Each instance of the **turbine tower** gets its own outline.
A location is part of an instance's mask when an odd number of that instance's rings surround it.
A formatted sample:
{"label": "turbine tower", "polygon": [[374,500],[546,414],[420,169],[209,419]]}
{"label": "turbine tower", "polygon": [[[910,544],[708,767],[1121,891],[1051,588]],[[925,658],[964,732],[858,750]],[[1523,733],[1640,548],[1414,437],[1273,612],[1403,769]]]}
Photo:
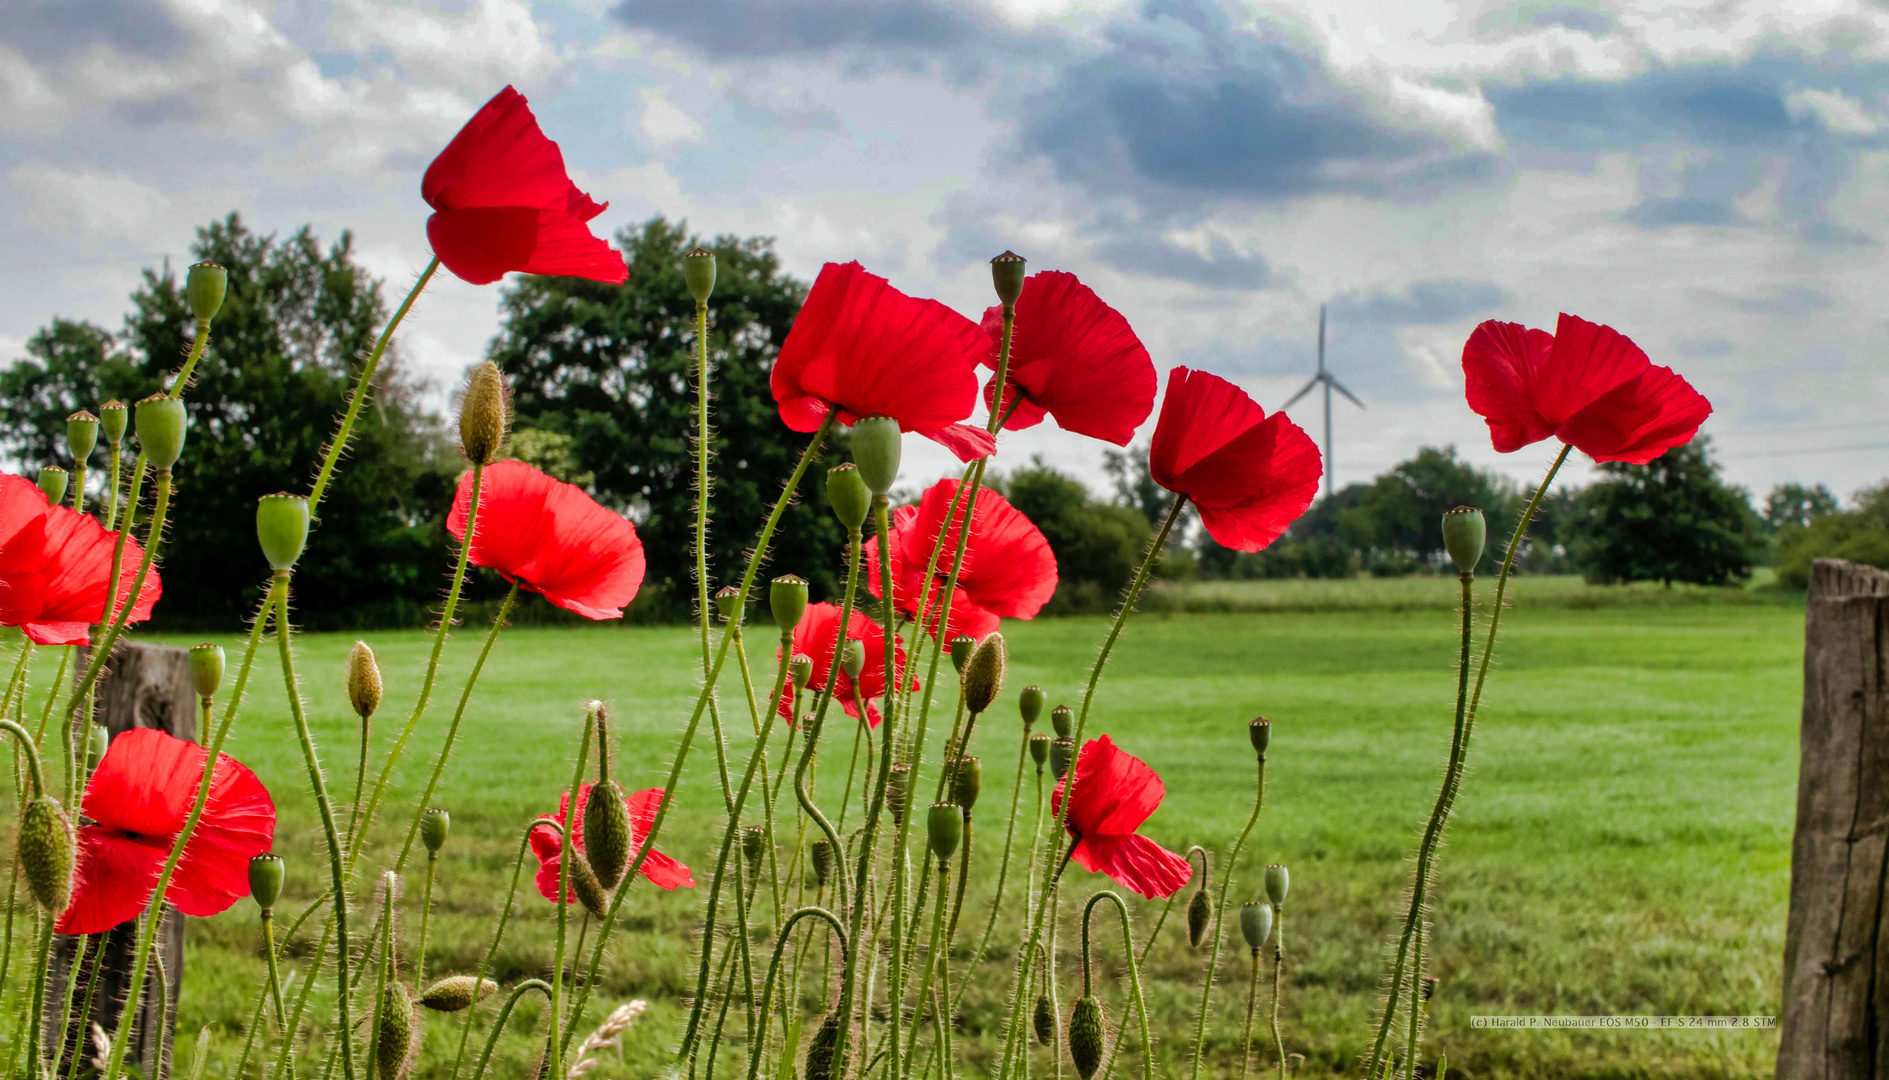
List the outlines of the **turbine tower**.
{"label": "turbine tower", "polygon": [[1323,388],[1323,404],[1324,438],[1323,442],[1325,493],[1328,497],[1333,493],[1332,434],[1332,392],[1335,390],[1360,408],[1365,408],[1364,404],[1326,370],[1325,360],[1326,314],[1325,304],[1320,306],[1317,345],[1317,372],[1309,382],[1280,408],[1283,412],[1322,384]]}

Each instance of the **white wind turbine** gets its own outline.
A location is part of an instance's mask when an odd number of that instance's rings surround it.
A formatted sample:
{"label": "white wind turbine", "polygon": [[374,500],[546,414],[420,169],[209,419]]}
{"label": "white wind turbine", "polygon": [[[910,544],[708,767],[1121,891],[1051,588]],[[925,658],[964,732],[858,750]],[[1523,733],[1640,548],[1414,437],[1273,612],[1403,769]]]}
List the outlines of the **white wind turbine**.
{"label": "white wind turbine", "polygon": [[1310,381],[1281,407],[1280,411],[1288,409],[1317,387],[1323,386],[1323,407],[1324,435],[1323,444],[1325,492],[1328,497],[1333,493],[1332,437],[1332,392],[1335,390],[1360,408],[1365,408],[1364,403],[1340,383],[1327,371],[1325,362],[1326,314],[1325,305],[1320,306],[1317,345],[1317,371]]}

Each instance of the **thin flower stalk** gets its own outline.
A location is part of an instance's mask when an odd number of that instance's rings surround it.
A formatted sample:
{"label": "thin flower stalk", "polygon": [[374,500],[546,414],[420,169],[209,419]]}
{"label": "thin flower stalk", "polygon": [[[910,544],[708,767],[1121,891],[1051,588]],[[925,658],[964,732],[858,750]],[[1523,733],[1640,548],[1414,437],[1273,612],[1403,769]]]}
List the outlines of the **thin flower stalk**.
{"label": "thin flower stalk", "polygon": [[846,930],[840,919],[829,910],[819,907],[803,907],[790,914],[778,932],[767,975],[763,983],[763,996],[758,1012],[759,1026],[749,1040],[750,1056],[747,1080],[757,1080],[762,1056],[766,1047],[770,1008],[775,987],[779,981],[779,969],[783,953],[796,925],[805,918],[819,918],[827,923],[844,949],[846,939]]}
{"label": "thin flower stalk", "polygon": [[[490,945],[483,955],[475,976],[475,986],[482,985],[502,942],[511,917],[525,858],[530,851],[531,833],[538,827],[535,820],[521,836],[505,904],[502,910]],[[477,1001],[467,1009],[459,1044],[448,1080],[455,1080],[464,1057],[477,1008]]]}
{"label": "thin flower stalk", "polygon": [[560,862],[557,898],[557,925],[552,967],[550,1042],[547,1076],[561,1077],[565,1042],[556,1037],[560,1027],[569,913],[570,881],[572,862],[576,856],[573,827],[576,817],[578,793],[581,789],[592,736],[597,723],[596,708],[587,709],[578,753],[570,786],[572,810],[560,826]]}
{"label": "thin flower stalk", "polygon": [[553,987],[543,980],[534,978],[525,980],[518,984],[504,1002],[483,1050],[473,1075],[475,1080],[482,1080],[485,1074],[495,1047],[508,1022],[515,1007],[525,994],[535,991],[544,994],[548,1000],[553,994]]}
{"label": "thin flower stalk", "polygon": [[1192,1076],[1198,1080],[1203,1061],[1208,1012],[1216,974],[1218,953],[1225,934],[1221,932],[1227,897],[1245,843],[1259,819],[1264,804],[1266,759],[1263,753],[1257,757],[1256,794],[1253,809],[1244,827],[1229,852],[1222,875],[1221,883],[1210,917],[1212,943],[1209,952],[1200,1005],[1197,1013],[1193,1057]]}
{"label": "thin flower stalk", "polygon": [[[1124,954],[1130,987],[1131,999],[1140,1027],[1144,1080],[1153,1080],[1153,1048],[1130,925],[1129,914],[1121,897],[1111,890],[1102,890],[1091,897],[1084,908],[1082,923],[1082,954],[1085,998],[1093,993],[1090,924],[1092,914],[1097,905],[1105,900],[1113,903],[1120,917]],[[1111,1069],[1120,1047],[1121,1039],[1119,1030],[1109,1050],[1105,1071]]]}
{"label": "thin flower stalk", "polygon": [[1281,988],[1284,952],[1283,939],[1283,905],[1274,904],[1274,967],[1271,1012],[1271,1032],[1278,1060],[1278,1080],[1285,1080],[1287,1066],[1280,1025]]}

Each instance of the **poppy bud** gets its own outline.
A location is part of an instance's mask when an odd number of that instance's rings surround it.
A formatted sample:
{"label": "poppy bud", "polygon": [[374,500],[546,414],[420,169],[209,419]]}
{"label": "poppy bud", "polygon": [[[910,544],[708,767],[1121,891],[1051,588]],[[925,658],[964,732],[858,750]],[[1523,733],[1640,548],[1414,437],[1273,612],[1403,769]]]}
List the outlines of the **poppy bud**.
{"label": "poppy bud", "polygon": [[81,466],[87,462],[96,448],[100,425],[100,419],[88,411],[81,410],[68,416],[66,429],[67,447],[74,461]]}
{"label": "poppy bud", "polygon": [[45,466],[39,471],[37,485],[51,505],[58,505],[63,501],[69,482],[69,474],[64,468],[56,466]]}
{"label": "poppy bud", "polygon": [[815,841],[811,847],[810,864],[814,877],[814,883],[816,887],[824,886],[831,876],[833,848],[830,840],[822,838]]}
{"label": "poppy bud", "polygon": [[929,845],[934,856],[942,863],[948,862],[957,849],[962,835],[962,815],[957,805],[950,803],[938,803],[931,806],[928,813],[927,826]]}
{"label": "poppy bud", "polygon": [[1472,573],[1483,553],[1486,542],[1486,524],[1482,510],[1465,506],[1459,506],[1442,514],[1442,532],[1446,550],[1460,573]]}
{"label": "poppy bud", "polygon": [[852,463],[844,463],[829,470],[826,491],[829,504],[836,517],[850,535],[858,533],[870,510],[871,494],[857,467]]}
{"label": "poppy bud", "polygon": [[114,399],[100,405],[100,429],[107,442],[115,446],[121,443],[126,430],[129,416],[128,407],[122,402]]}
{"label": "poppy bud", "polygon": [[1022,290],[1028,261],[1011,251],[1007,250],[991,260],[991,265],[993,284],[1000,303],[1006,307],[1014,308]]}
{"label": "poppy bud", "polygon": [[294,566],[305,545],[309,529],[308,498],[280,492],[262,497],[257,502],[256,524],[258,540],[266,559],[275,571],[286,571]]}
{"label": "poppy bud", "polygon": [[960,758],[953,774],[953,802],[963,810],[964,814],[968,817],[976,802],[981,789],[981,761],[973,755]]}
{"label": "poppy bud", "polygon": [[1422,980],[1421,987],[1421,1000],[1427,1003],[1432,999],[1439,984],[1439,977],[1432,975],[1425,975]]}
{"label": "poppy bud", "polygon": [[489,360],[476,366],[471,373],[462,403],[459,424],[462,450],[468,461],[481,467],[492,462],[506,438],[510,418],[504,379],[497,366]]}
{"label": "poppy bud", "polygon": [[1251,902],[1241,905],[1240,922],[1243,936],[1250,949],[1256,952],[1262,947],[1271,934],[1273,919],[1273,910],[1268,904],[1257,902]]}
{"label": "poppy bud", "polygon": [[1079,999],[1074,1007],[1068,1029],[1068,1044],[1071,1057],[1083,1080],[1087,1080],[1094,1075],[1102,1060],[1104,1047],[1104,1018],[1101,1003],[1092,993]]}
{"label": "poppy bud", "polygon": [[436,856],[448,838],[451,823],[449,812],[440,808],[429,808],[422,816],[420,833],[422,841],[430,856]]}
{"label": "poppy bud", "polygon": [[811,679],[813,664],[811,657],[804,654],[795,654],[790,664],[790,675],[796,688],[800,690],[806,689]]}
{"label": "poppy bud", "polygon": [[1279,864],[1271,864],[1265,870],[1265,889],[1271,903],[1276,906],[1283,906],[1289,890],[1289,874],[1286,866]]}
{"label": "poppy bud", "polygon": [[185,292],[187,302],[197,320],[202,323],[208,323],[217,315],[226,296],[228,275],[225,268],[212,262],[206,261],[189,266],[186,272]]}
{"label": "poppy bud", "polygon": [[63,913],[71,898],[76,844],[71,823],[57,799],[46,794],[29,800],[22,812],[16,848],[20,863],[35,898],[54,916]]}
{"label": "poppy bud", "polygon": [[430,1010],[450,1013],[464,1010],[499,989],[495,981],[487,979],[483,980],[467,975],[455,975],[440,979],[422,993],[419,1004]]}
{"label": "poppy bud", "polygon": [[735,619],[740,610],[740,590],[732,586],[726,586],[714,593],[714,600],[718,615],[724,623]]}
{"label": "poppy bud", "polygon": [[964,692],[968,711],[973,715],[981,714],[993,703],[1001,689],[1006,665],[1005,645],[1001,633],[991,633],[978,647],[964,670]]}
{"label": "poppy bud", "polygon": [[617,781],[610,779],[601,781],[591,787],[584,804],[582,833],[588,858],[599,883],[605,888],[614,888],[621,879],[628,865],[632,836],[624,794]]}
{"label": "poppy bud", "polygon": [[855,683],[855,693],[857,693],[857,684],[866,662],[864,641],[849,638],[843,647],[841,661],[841,670]]}
{"label": "poppy bud", "polygon": [[1049,754],[1052,773],[1059,781],[1064,777],[1075,754],[1075,747],[1073,739],[1065,737],[1051,740]]}
{"label": "poppy bud", "polygon": [[870,416],[856,422],[852,427],[851,450],[861,478],[874,496],[886,496],[898,478],[902,448],[902,438],[897,421],[885,416]]}
{"label": "poppy bud", "polygon": [[209,643],[203,643],[190,648],[187,653],[188,666],[195,693],[201,698],[213,698],[219,688],[225,669],[225,652],[221,646]]}
{"label": "poppy bud", "polygon": [[397,1080],[406,1070],[412,1041],[414,1022],[413,1004],[405,984],[396,979],[389,980],[382,994],[378,1028],[375,1037],[375,1067],[377,1080]]}
{"label": "poppy bud", "polygon": [[86,768],[88,772],[95,770],[109,746],[110,736],[108,729],[104,725],[93,723],[89,734],[86,753]]}
{"label": "poppy bud", "polygon": [[767,851],[765,828],[759,826],[747,826],[742,830],[741,843],[742,854],[748,865],[750,875],[757,874],[762,865]]}
{"label": "poppy bud", "polygon": [[1211,904],[1204,886],[1194,893],[1189,903],[1187,911],[1187,929],[1190,945],[1195,948],[1199,948],[1209,929],[1212,915]]}
{"label": "poppy bud", "polygon": [[911,767],[909,763],[901,762],[892,766],[889,772],[886,791],[886,800],[896,822],[902,822],[908,801],[909,785]]}
{"label": "poppy bud", "polygon": [[1046,733],[1034,733],[1029,738],[1029,748],[1030,754],[1040,773],[1048,757],[1053,737]]}
{"label": "poppy bud", "polygon": [[1039,686],[1031,685],[1023,688],[1019,696],[1019,709],[1027,731],[1040,716],[1046,700],[1046,693]]}
{"label": "poppy bud", "polygon": [[1033,1024],[1038,1042],[1046,1047],[1052,1043],[1054,1036],[1053,1026],[1055,1021],[1051,1004],[1047,995],[1039,994],[1033,1012]]}
{"label": "poppy bud", "polygon": [[685,253],[682,259],[684,276],[689,292],[698,305],[708,301],[716,282],[717,270],[716,255],[711,251],[699,247]]}
{"label": "poppy bud", "polygon": [[961,677],[969,661],[976,651],[977,641],[967,635],[959,635],[952,638],[949,644],[950,655],[955,669]]}
{"label": "poppy bud", "polygon": [[775,578],[771,583],[769,596],[771,613],[778,627],[784,635],[789,634],[795,629],[803,617],[808,604],[808,581],[792,574]]}
{"label": "poppy bud", "polygon": [[187,415],[183,402],[160,393],[141,400],[136,405],[136,435],[152,468],[160,473],[170,469],[181,455],[187,431]]}
{"label": "poppy bud", "polygon": [[271,852],[257,855],[251,858],[248,865],[248,881],[252,897],[263,912],[271,912],[280,896],[285,881],[285,864],[281,857]]}
{"label": "poppy bud", "polygon": [[1249,723],[1249,737],[1258,756],[1261,760],[1265,759],[1270,737],[1270,721],[1264,717],[1257,717]]}
{"label": "poppy bud", "polygon": [[570,892],[592,917],[601,920],[607,915],[610,897],[583,853],[573,850],[571,859]]}
{"label": "poppy bud", "polygon": [[829,1014],[816,1031],[810,1042],[804,1064],[805,1080],[831,1080],[836,1075],[843,1075],[843,1070],[834,1069],[834,1060],[841,1028],[841,1015],[836,1011]]}
{"label": "poppy bud", "polygon": [[346,688],[353,710],[364,720],[369,719],[376,712],[382,696],[383,684],[375,655],[365,641],[357,641],[348,654]]}
{"label": "poppy bud", "polygon": [[1057,737],[1067,739],[1073,736],[1074,712],[1068,705],[1059,705],[1052,710],[1051,717],[1053,728]]}

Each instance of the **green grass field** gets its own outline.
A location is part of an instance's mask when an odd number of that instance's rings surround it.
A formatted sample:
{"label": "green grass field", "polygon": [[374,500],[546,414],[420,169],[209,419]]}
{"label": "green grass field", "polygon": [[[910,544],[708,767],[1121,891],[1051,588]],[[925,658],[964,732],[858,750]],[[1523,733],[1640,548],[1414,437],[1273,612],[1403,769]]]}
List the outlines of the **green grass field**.
{"label": "green grass field", "polygon": [[[1441,977],[1428,1052],[1448,1054],[1451,1076],[1754,1076],[1771,1072],[1775,1032],[1510,1032],[1471,1028],[1472,1014],[1773,1014],[1777,1007],[1795,777],[1803,608],[1788,602],[1542,602],[1524,581],[1493,670],[1464,797],[1440,866],[1432,970]],[[1251,807],[1253,774],[1245,723],[1257,713],[1274,720],[1266,812],[1236,872],[1235,900],[1256,892],[1264,863],[1288,863],[1295,883],[1286,914],[1285,1042],[1312,1074],[1354,1069],[1369,1040],[1387,941],[1399,916],[1416,834],[1434,794],[1448,740],[1454,686],[1452,580],[1393,583],[1422,602],[1262,614],[1145,613],[1130,623],[1104,681],[1091,724],[1161,771],[1169,796],[1145,831],[1176,851],[1198,842],[1223,855]],[[451,810],[455,830],[440,865],[427,973],[472,970],[486,945],[521,830],[532,815],[552,810],[569,776],[584,698],[612,703],[626,787],[660,784],[694,695],[693,638],[683,628],[600,628],[507,630],[475,695],[440,804]],[[626,906],[630,926],[606,965],[601,1004],[646,997],[654,1006],[594,1077],[659,1076],[692,990],[699,893],[662,894],[642,883]],[[290,861],[287,913],[318,893],[326,874],[320,834],[272,653],[266,653],[229,751],[259,772],[281,807],[278,848]],[[221,917],[192,923],[179,1037],[184,1049],[207,1024],[218,1077],[238,1054],[262,968],[254,906],[245,902]],[[1185,1077],[1205,953],[1188,949],[1177,910],[1146,969],[1159,1074]],[[1030,682],[1073,704],[1106,621],[1080,618],[1006,625],[1012,661],[1005,699]],[[297,662],[334,791],[352,786],[356,730],[339,686],[348,636],[301,639]],[[1020,725],[1008,703],[980,727],[974,748],[986,763],[977,863],[964,924],[981,928],[1001,837]],[[376,833],[383,858],[398,842],[477,642],[471,626],[451,642],[439,692]],[[675,819],[659,845],[707,876],[719,801],[713,745],[703,738],[689,761]],[[982,1075],[1001,1037],[1010,947],[977,975],[963,1008],[960,1075]],[[420,632],[373,635],[389,688],[374,734],[378,758],[410,709],[429,640]],[[1206,1071],[1234,1076],[1249,960],[1229,919]],[[497,974],[507,982],[546,971],[555,919],[527,883]],[[418,1076],[444,1076],[458,1041],[458,1018],[432,1018]],[[1117,931],[1100,937],[1101,991],[1112,1022],[1126,1016]],[[836,803],[848,739],[822,751],[823,803]],[[523,1036],[507,1043],[499,1076],[525,1076],[531,1052]],[[1063,927],[1063,1007],[1074,998],[1074,920]],[[1105,882],[1071,868],[1064,911]],[[772,645],[753,651],[757,680],[771,677]],[[1145,936],[1160,906],[1137,903],[1136,934]],[[745,1067],[745,1049],[718,1064],[723,1076]],[[528,1004],[513,1022],[523,1032],[539,1019]],[[1123,1058],[1116,1076],[1139,1075],[1139,1061]],[[745,706],[723,713],[746,732]],[[752,740],[732,739],[737,765]]]}

